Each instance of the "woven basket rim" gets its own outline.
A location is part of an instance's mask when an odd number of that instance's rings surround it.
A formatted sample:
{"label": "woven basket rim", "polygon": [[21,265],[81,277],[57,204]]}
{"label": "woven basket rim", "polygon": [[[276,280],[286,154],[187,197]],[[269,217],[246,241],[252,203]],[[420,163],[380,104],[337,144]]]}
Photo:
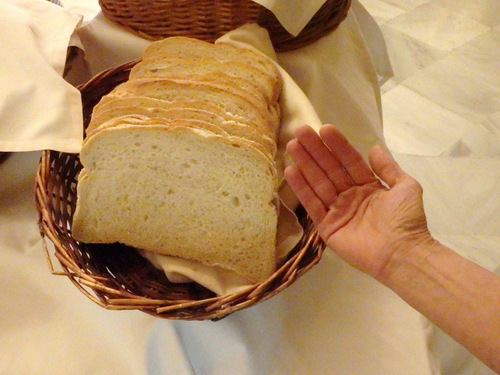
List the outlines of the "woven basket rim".
{"label": "woven basket rim", "polygon": [[[43,150],[41,156],[35,183],[35,196],[40,234],[51,272],[56,275],[64,275],[86,296],[101,307],[111,310],[138,310],[160,318],[188,320],[218,320],[232,313],[269,299],[289,286],[320,261],[325,245],[304,210],[299,206],[300,215],[304,228],[305,235],[283,264],[266,280],[229,295],[219,296],[197,285],[172,284],[167,282],[163,271],[156,270],[134,250],[123,246],[113,245],[105,245],[105,251],[99,246],[78,243],[71,236],[71,225],[72,213],[76,199],[76,178],[81,166],[78,155],[48,150]],[[79,87],[82,96],[85,124],[88,124],[90,111],[98,100],[120,82],[128,78],[128,73],[138,59],[104,71]],[[53,259],[61,266],[62,271],[55,271]],[[123,268],[133,270],[128,274],[121,274]],[[53,255],[49,249],[48,242],[53,244]],[[155,293],[167,291],[159,297]],[[115,255],[118,259],[108,260]],[[139,275],[139,282],[133,277]],[[146,288],[138,284],[145,283]]]}
{"label": "woven basket rim", "polygon": [[221,36],[247,23],[256,23],[267,29],[276,52],[286,52],[307,46],[336,29],[346,18],[351,5],[351,0],[326,0],[308,23],[297,36],[291,35],[281,24],[273,13],[263,6],[252,0],[227,0],[223,1],[203,0],[99,0],[99,5],[104,16],[112,22],[127,31],[142,38],[149,40],[156,40],[171,36],[187,36],[213,42]]}

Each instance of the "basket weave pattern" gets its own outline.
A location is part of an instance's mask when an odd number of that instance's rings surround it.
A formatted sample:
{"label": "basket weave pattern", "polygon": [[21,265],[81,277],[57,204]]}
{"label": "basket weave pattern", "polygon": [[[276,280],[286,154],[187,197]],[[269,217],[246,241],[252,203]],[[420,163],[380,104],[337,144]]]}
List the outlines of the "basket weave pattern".
{"label": "basket weave pattern", "polygon": [[[162,318],[190,320],[220,319],[234,312],[270,298],[290,285],[319,261],[325,247],[310,220],[300,208],[298,214],[305,231],[303,238],[286,260],[270,278],[241,292],[225,296],[217,296],[195,283],[181,284],[170,283],[163,272],[155,268],[134,249],[121,244],[99,245],[83,244],[74,240],[71,235],[72,217],[75,209],[76,197],[77,176],[82,167],[78,155],[47,150],[42,153],[37,175],[35,190],[37,207],[39,214],[39,228],[53,273],[67,276],[77,288],[93,301],[106,309],[117,310],[134,309]],[[128,79],[130,69],[138,62],[134,61],[101,73],[79,88],[82,96],[85,127],[89,122],[92,110],[102,96],[108,93],[118,84]],[[52,241],[55,250],[54,255],[62,268],[62,272],[54,272],[46,240]]]}
{"label": "basket weave pattern", "polygon": [[309,44],[337,28],[346,17],[352,0],[327,0],[299,35],[294,37],[285,30],[271,11],[251,0],[104,0],[98,0],[104,16],[133,33],[147,39],[156,40],[171,36],[187,36],[211,42],[230,31],[246,23],[257,23],[268,30],[275,49],[279,52],[300,48]]}

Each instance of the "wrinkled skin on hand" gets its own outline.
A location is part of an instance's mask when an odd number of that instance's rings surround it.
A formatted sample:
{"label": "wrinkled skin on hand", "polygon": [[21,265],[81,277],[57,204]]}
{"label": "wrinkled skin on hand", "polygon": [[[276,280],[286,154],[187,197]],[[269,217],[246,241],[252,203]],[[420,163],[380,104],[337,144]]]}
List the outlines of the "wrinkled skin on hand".
{"label": "wrinkled skin on hand", "polygon": [[398,251],[409,251],[423,241],[432,241],[427,225],[422,200],[422,189],[418,182],[402,171],[392,157],[378,145],[370,151],[369,166],[356,150],[336,128],[331,125],[324,125],[318,134],[311,128],[307,126],[296,129],[296,138],[287,144],[287,151],[296,163],[285,170],[285,178],[315,224],[320,235],[328,247],[353,266],[379,279],[383,277],[387,265]]}

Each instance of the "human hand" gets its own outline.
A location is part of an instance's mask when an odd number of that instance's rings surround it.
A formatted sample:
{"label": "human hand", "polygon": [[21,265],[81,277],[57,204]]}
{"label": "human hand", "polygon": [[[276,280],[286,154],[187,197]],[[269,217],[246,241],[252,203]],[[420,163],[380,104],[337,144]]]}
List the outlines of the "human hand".
{"label": "human hand", "polygon": [[[328,247],[353,266],[379,279],[384,278],[384,271],[396,252],[408,251],[425,241],[433,241],[427,227],[422,198],[422,189],[418,182],[404,172],[387,152],[378,146],[372,148],[369,158],[371,169],[359,153],[333,125],[324,125],[318,134],[308,126],[299,127],[295,132],[296,138],[288,143],[287,150],[295,162],[294,166],[286,167],[285,178],[310,216]],[[388,186],[382,184],[376,175]]]}

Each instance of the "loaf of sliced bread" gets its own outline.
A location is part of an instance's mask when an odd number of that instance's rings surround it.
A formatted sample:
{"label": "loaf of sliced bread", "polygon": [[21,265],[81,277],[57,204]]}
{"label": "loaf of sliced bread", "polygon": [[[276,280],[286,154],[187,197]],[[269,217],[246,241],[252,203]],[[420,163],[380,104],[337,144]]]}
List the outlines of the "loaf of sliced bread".
{"label": "loaf of sliced bread", "polygon": [[105,243],[118,242],[157,253],[195,260],[207,265],[216,265],[232,270],[253,282],[263,281],[275,269],[275,243],[277,223],[276,198],[276,175],[269,160],[252,148],[244,146],[239,139],[219,136],[207,131],[179,126],[142,126],[127,125],[102,130],[87,139],[80,156],[82,163],[86,166],[78,181],[78,202],[73,223],[73,235],[78,241]]}
{"label": "loaf of sliced bread", "polygon": [[145,51],[141,62],[132,68],[129,79],[104,96],[94,108],[82,147],[80,158],[83,168],[78,177],[77,199],[72,228],[73,237],[78,241],[94,243],[121,243],[152,252],[192,260],[206,265],[222,267],[233,271],[255,283],[265,280],[276,268],[276,238],[279,203],[277,196],[279,176],[275,159],[280,126],[279,98],[282,87],[281,77],[274,63],[268,58],[252,50],[224,44],[213,44],[185,37],[174,37],[152,43]]}

